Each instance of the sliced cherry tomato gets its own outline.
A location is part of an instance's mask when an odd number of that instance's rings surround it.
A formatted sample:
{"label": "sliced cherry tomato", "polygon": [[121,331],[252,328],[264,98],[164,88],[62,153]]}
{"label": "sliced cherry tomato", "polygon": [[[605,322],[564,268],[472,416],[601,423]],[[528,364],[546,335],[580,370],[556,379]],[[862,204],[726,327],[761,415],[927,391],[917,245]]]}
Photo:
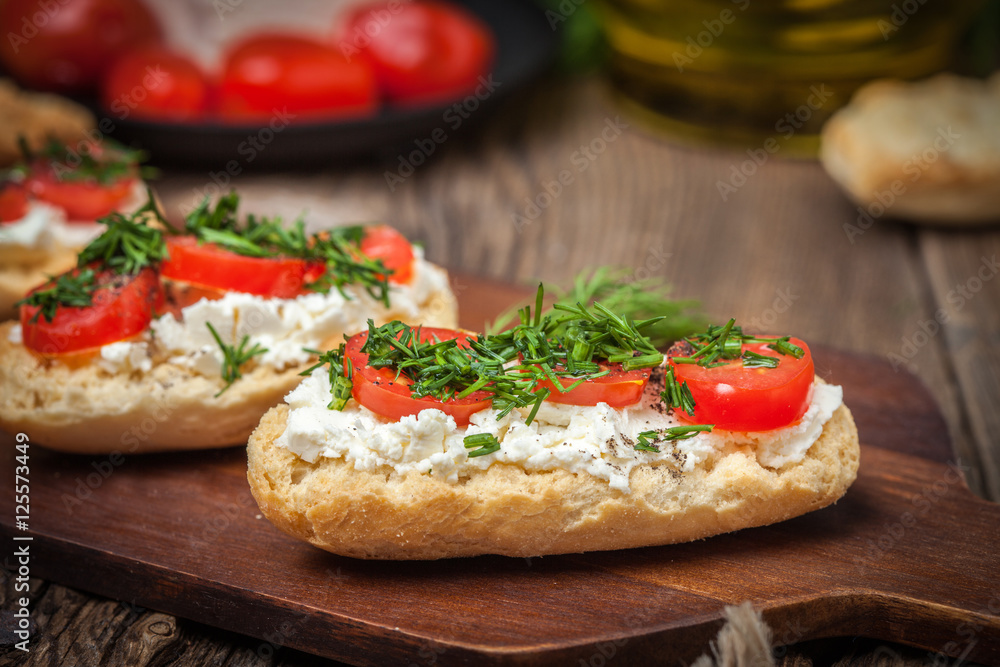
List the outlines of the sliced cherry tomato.
{"label": "sliced cherry tomato", "polygon": [[242,292],[272,298],[293,298],[303,293],[304,285],[322,272],[322,268],[298,258],[276,257],[251,257],[238,254],[210,243],[201,243],[192,235],[166,238],[169,257],[161,264],[161,273],[163,277],[186,282],[202,287],[220,290]]}
{"label": "sliced cherry tomato", "polygon": [[381,259],[387,268],[394,272],[389,276],[390,283],[403,284],[409,283],[412,277],[414,256],[412,245],[403,235],[393,228],[385,225],[379,225],[366,228],[360,246],[362,253],[376,259]]}
{"label": "sliced cherry tomato", "polygon": [[801,359],[779,353],[767,347],[766,343],[745,344],[742,350],[779,358],[779,365],[774,368],[744,368],[739,358],[717,367],[707,368],[692,364],[673,364],[676,380],[687,383],[695,403],[694,416],[690,417],[682,411],[676,410],[675,415],[694,423],[713,424],[719,429],[739,431],[764,431],[783,427],[798,421],[807,410],[815,372],[810,350],[804,342],[792,337],[790,342],[802,348],[805,353]]}
{"label": "sliced cherry tomato", "polygon": [[[368,366],[368,355],[360,351],[368,337],[368,331],[355,335],[347,341],[345,353],[345,366],[349,361],[353,369],[353,382],[352,395],[359,403],[373,412],[388,419],[397,420],[404,416],[415,415],[426,409],[438,409],[453,417],[458,426],[467,426],[472,415],[491,406],[492,394],[485,391],[477,391],[464,398],[441,401],[432,397],[412,397],[409,383],[403,375],[396,379],[396,373],[389,369],[375,369]],[[467,347],[468,334],[448,329],[432,328],[420,328],[420,341],[459,339],[459,347]]]}
{"label": "sliced cherry tomato", "polygon": [[9,223],[19,221],[27,215],[28,207],[28,200],[23,188],[16,184],[12,183],[8,183],[0,189],[0,223]]}
{"label": "sliced cherry tomato", "polygon": [[102,104],[122,120],[129,117],[159,121],[183,122],[200,120],[206,112],[210,88],[206,75],[192,60],[159,46],[151,46],[128,52],[117,60],[103,79],[102,90]]}
{"label": "sliced cherry tomato", "polygon": [[49,2],[34,0],[7,0],[0,4],[0,54],[3,63],[18,79],[32,87],[69,92],[79,92],[95,85],[112,62],[124,51],[139,45],[160,41],[161,30],[155,17],[141,0],[60,0]]}
{"label": "sliced cherry tomato", "polygon": [[[121,275],[107,270],[97,273],[98,287],[93,294],[93,304],[87,307],[59,307],[50,323],[39,313],[40,307],[21,305],[20,318],[24,346],[46,357],[78,353],[132,337],[146,329],[155,313],[163,305],[163,291],[157,272],[150,267],[133,276]],[[50,287],[54,281],[50,281],[31,292]],[[78,274],[80,270],[76,269],[71,273]]]}
{"label": "sliced cherry tomato", "polygon": [[448,3],[431,0],[416,0],[408,3],[381,0],[360,6],[349,13],[339,29],[336,41],[342,52],[352,56],[355,52],[371,60],[380,86],[389,101],[404,105],[426,105],[455,99],[473,92],[479,84],[479,79],[486,74],[494,56],[495,46],[493,35],[486,24],[468,11]]}
{"label": "sliced cherry tomato", "polygon": [[[623,407],[637,403],[641,398],[649,379],[651,371],[647,369],[624,371],[621,363],[606,363],[598,363],[603,370],[608,370],[609,374],[592,380],[588,380],[566,393],[559,392],[549,380],[540,381],[538,386],[550,389],[550,394],[546,400],[557,403],[585,406],[593,406],[603,402],[612,407]],[[564,388],[579,380],[569,377],[559,379]]]}
{"label": "sliced cherry tomato", "polygon": [[226,58],[220,92],[219,106],[222,119],[231,122],[260,122],[285,123],[320,118],[370,116],[376,111],[378,101],[377,84],[371,66],[362,59],[349,60],[330,46],[297,35],[263,34],[247,38],[230,49]]}
{"label": "sliced cherry tomato", "polygon": [[81,222],[90,222],[107,215],[116,210],[131,194],[135,183],[135,178],[121,178],[109,184],[103,184],[90,180],[60,180],[50,168],[40,165],[35,165],[25,182],[25,187],[31,195],[40,200],[50,203],[63,209],[69,221]]}

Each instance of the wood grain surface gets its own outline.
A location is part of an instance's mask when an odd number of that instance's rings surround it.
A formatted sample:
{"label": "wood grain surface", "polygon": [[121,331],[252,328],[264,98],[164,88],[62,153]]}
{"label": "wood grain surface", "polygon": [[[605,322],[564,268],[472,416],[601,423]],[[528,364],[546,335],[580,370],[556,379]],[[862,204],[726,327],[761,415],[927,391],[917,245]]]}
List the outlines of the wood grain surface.
{"label": "wood grain surface", "polygon": [[[294,217],[306,209],[312,224],[384,219],[425,244],[429,258],[454,269],[511,282],[566,279],[589,265],[617,263],[670,280],[678,297],[699,298],[713,318],[735,317],[799,335],[807,340],[897,361],[893,377],[906,378],[909,369],[926,385],[944,416],[954,453],[974,491],[987,498],[1000,499],[1000,382],[1000,285],[990,263],[1000,248],[1000,233],[995,228],[944,230],[917,228],[885,217],[852,241],[843,230],[858,214],[816,163],[773,156],[724,201],[717,188],[747,156],[740,152],[678,148],[622,117],[598,81],[552,82],[508,101],[498,113],[454,132],[430,160],[391,191],[384,175],[398,168],[400,154],[311,174],[243,174],[230,180],[251,210]],[[288,641],[266,642],[217,631],[191,622],[35,580],[33,596],[40,634],[28,664],[221,664],[242,665],[307,664],[314,659],[279,647]],[[807,664],[831,653],[854,665],[899,657],[910,664],[934,663],[935,653],[875,642],[835,640],[801,643],[783,655],[785,664]],[[224,165],[205,164],[201,171],[165,174],[157,188],[173,217],[219,187]],[[0,663],[19,665],[24,657],[7,648],[0,650]],[[546,196],[565,171],[571,179],[556,196]],[[935,328],[932,321],[942,308],[944,323]],[[12,605],[8,580],[4,608]],[[957,627],[950,641],[965,641]],[[783,644],[800,641],[792,632]],[[528,222],[517,226],[514,214]]]}

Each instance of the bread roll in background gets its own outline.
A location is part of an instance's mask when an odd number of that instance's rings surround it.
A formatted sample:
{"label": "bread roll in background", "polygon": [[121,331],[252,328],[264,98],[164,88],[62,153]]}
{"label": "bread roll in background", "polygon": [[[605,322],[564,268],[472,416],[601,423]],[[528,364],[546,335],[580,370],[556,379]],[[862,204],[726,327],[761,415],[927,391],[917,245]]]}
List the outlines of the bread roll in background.
{"label": "bread roll in background", "polygon": [[95,128],[95,118],[86,108],[67,98],[52,94],[22,91],[10,79],[0,79],[0,167],[11,167],[23,157],[18,141],[21,135],[33,150],[42,149],[51,137],[71,145],[86,139],[87,133]]}
{"label": "bread roll in background", "polygon": [[[250,363],[241,377],[219,396],[225,384],[220,376],[207,377],[189,368],[172,363],[156,350],[156,342],[151,343],[151,367],[144,371],[110,372],[95,360],[76,365],[41,358],[16,341],[17,322],[0,323],[0,428],[12,433],[22,431],[30,433],[33,442],[58,451],[92,454],[111,453],[141,453],[202,449],[245,444],[264,413],[303,380],[298,374],[311,363],[280,370]],[[431,292],[421,304],[413,323],[449,328],[457,327],[457,302],[449,288]],[[392,310],[371,314],[379,324],[400,316]],[[331,336],[322,347],[334,347],[342,341],[343,331]]]}
{"label": "bread roll in background", "polygon": [[1000,101],[1000,71],[987,80],[971,79],[945,73],[917,83],[883,79],[866,85],[857,92],[850,103],[835,114],[822,129],[820,158],[827,172],[872,219],[899,218],[921,223],[966,225],[1000,222]]}

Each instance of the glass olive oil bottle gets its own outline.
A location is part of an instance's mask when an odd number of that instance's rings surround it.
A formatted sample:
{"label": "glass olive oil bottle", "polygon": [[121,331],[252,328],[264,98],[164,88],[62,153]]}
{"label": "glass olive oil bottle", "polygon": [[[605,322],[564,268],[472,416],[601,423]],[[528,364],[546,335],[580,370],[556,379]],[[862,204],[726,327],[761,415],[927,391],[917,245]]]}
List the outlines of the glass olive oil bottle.
{"label": "glass olive oil bottle", "polygon": [[787,154],[806,155],[816,152],[821,124],[863,84],[873,78],[918,78],[942,70],[949,62],[957,42],[981,3],[975,0],[601,0],[601,13],[611,51],[610,75],[614,86],[626,105],[647,120],[684,140],[759,147],[770,138]]}

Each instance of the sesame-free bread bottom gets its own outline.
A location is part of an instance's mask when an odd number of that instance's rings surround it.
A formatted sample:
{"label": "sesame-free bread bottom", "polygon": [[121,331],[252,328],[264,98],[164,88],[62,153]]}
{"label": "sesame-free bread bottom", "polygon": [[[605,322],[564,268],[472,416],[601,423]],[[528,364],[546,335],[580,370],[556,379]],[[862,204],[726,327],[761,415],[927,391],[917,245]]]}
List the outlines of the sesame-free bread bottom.
{"label": "sesame-free bread bottom", "polygon": [[493,554],[522,557],[648,546],[690,541],[748,527],[771,524],[830,505],[842,496],[856,477],[859,458],[858,433],[848,408],[840,406],[801,462],[774,469],[761,466],[750,448],[732,448],[692,471],[681,473],[668,466],[636,466],[630,477],[631,493],[613,491],[605,480],[560,470],[531,473],[518,466],[497,463],[454,484],[417,472],[399,475],[390,466],[375,472],[358,471],[346,460],[321,457],[312,465],[274,442],[285,430],[289,407],[283,404],[268,411],[248,442],[248,480],[262,513],[281,530],[325,550],[354,558],[417,560]]}
{"label": "sesame-free bread bottom", "polygon": [[[165,361],[156,362],[146,373],[110,373],[93,362],[76,367],[39,358],[21,344],[9,341],[11,328],[20,324],[10,322],[0,325],[0,427],[9,432],[26,432],[33,442],[61,451],[91,454],[119,452],[130,453],[201,449],[244,444],[264,413],[303,380],[298,374],[308,365],[278,371],[265,365],[254,365],[217,398],[216,394],[225,386],[220,376],[208,378],[186,367]],[[457,305],[450,289],[430,294],[415,322],[431,326],[455,328]],[[343,340],[339,335],[326,342],[334,346]]]}

